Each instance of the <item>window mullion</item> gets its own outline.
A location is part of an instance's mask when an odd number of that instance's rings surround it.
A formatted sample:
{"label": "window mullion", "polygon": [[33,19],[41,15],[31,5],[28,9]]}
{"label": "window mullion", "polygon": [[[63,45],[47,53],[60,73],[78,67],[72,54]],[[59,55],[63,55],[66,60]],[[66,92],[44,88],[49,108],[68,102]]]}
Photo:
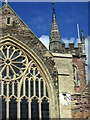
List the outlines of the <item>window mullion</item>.
{"label": "window mullion", "polygon": [[7,100],[6,103],[6,117],[8,120],[9,116],[9,100]]}
{"label": "window mullion", "polygon": [[4,83],[2,81],[1,88],[1,93],[3,96],[4,89],[3,91],[3,87]]}
{"label": "window mullion", "polygon": [[2,88],[1,84],[2,84],[0,81],[0,96],[1,94]]}
{"label": "window mullion", "polygon": [[41,109],[41,100],[39,103],[39,118],[41,119],[42,118]]}
{"label": "window mullion", "polygon": [[39,98],[41,98],[41,84],[40,79],[38,79],[39,81]]}
{"label": "window mullion", "polygon": [[17,107],[17,118],[20,119],[20,100],[18,100]]}
{"label": "window mullion", "polygon": [[30,99],[31,94],[30,93],[30,78],[28,81],[28,96]]}
{"label": "window mullion", "polygon": [[7,48],[7,58],[9,58],[9,48]]}
{"label": "window mullion", "polygon": [[9,97],[9,83],[5,84],[7,85],[7,97]]}
{"label": "window mullion", "polygon": [[14,95],[14,81],[12,84],[12,95]]}
{"label": "window mullion", "polygon": [[28,104],[28,116],[30,120],[31,117],[31,101],[29,101]]}
{"label": "window mullion", "polygon": [[[20,119],[20,103],[19,92],[17,92],[18,99],[17,102],[17,118]],[[19,82],[18,84],[17,87],[18,85],[18,90],[16,91],[19,91],[20,87],[19,86]]]}
{"label": "window mullion", "polygon": [[44,96],[46,96],[46,90],[45,81],[43,82],[44,86]]}
{"label": "window mullion", "polygon": [[35,69],[33,69],[33,80],[34,84],[33,82],[34,86],[33,88],[34,90],[34,97],[36,95],[36,91],[35,82],[36,77],[35,79]]}
{"label": "window mullion", "polygon": [[35,85],[36,87],[35,82],[35,76],[34,78],[34,97],[36,94],[36,88]]}
{"label": "window mullion", "polygon": [[23,82],[23,94],[25,97],[25,79]]}

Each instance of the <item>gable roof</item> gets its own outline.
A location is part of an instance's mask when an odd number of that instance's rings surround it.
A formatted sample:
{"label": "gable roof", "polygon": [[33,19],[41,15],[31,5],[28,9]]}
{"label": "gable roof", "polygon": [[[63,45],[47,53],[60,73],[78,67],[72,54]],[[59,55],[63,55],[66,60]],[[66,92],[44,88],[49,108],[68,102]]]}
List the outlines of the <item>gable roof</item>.
{"label": "gable roof", "polygon": [[[14,37],[20,40],[22,39],[26,40],[29,39],[33,40],[31,41],[36,43],[37,41],[43,48],[47,50],[47,49],[37,37],[30,29],[23,21],[14,11],[8,4],[4,4],[2,8],[0,9],[1,11],[2,19],[1,23],[2,21],[1,25],[2,23],[1,27],[2,25],[1,30],[2,28],[2,35],[0,35],[0,37],[5,36],[9,34],[9,35]],[[6,23],[6,19],[7,17],[11,17],[11,25],[7,25]],[[34,40],[35,38],[35,42]]]}
{"label": "gable roof", "polygon": [[[43,57],[41,56],[47,51],[49,50],[43,45],[43,44],[37,37],[21,19],[8,4],[4,4],[2,8],[0,10],[1,14],[1,18],[2,16],[0,23],[1,21],[0,26],[0,27],[2,34],[1,32],[0,37],[11,36],[17,39],[25,44],[31,48],[39,57]],[[11,25],[7,25],[6,22],[6,21],[9,16],[11,19]]]}
{"label": "gable roof", "polygon": [[[0,34],[0,37],[3,38],[7,36],[11,36],[11,37],[15,38],[20,41],[26,45],[36,53],[43,62],[44,64],[47,68],[53,79],[55,80],[55,78],[53,78],[53,75],[56,70],[54,67],[55,64],[53,58],[52,60],[52,55],[51,53],[42,43],[37,37],[28,27],[21,19],[8,4],[4,4],[2,8],[0,8],[0,14],[1,12],[0,19],[1,17],[0,23],[0,27],[2,34]],[[6,24],[6,21],[9,16],[11,19],[11,24],[9,25]]]}

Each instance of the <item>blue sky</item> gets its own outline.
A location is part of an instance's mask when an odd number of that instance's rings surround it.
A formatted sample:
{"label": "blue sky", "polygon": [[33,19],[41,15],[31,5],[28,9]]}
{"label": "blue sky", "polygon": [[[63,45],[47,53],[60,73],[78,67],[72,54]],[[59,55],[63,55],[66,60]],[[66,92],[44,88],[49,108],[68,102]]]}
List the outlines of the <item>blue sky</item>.
{"label": "blue sky", "polygon": [[[88,47],[88,42],[87,44],[88,38],[87,40],[88,34],[88,2],[56,2],[55,5],[55,9],[57,22],[59,30],[60,31],[61,37],[63,41],[68,43],[69,42],[73,42],[77,41],[77,29],[76,25],[79,24],[81,30],[84,30],[85,37],[86,39],[86,43]],[[10,2],[9,4],[11,7],[29,27],[43,43],[48,47],[49,42],[49,38],[50,32],[52,21],[52,6],[51,2]],[[86,53],[88,50],[89,49],[86,49]]]}
{"label": "blue sky", "polygon": [[[57,19],[57,21],[60,32],[62,38],[70,38],[72,37],[77,38],[77,32],[76,25],[77,23],[80,24],[80,28],[84,30],[85,35],[87,38],[88,32],[87,33],[88,27],[88,3],[86,2],[77,3],[71,2],[73,3],[65,2],[63,3],[59,2],[57,3],[55,3],[55,8]],[[48,35],[49,37],[50,32],[52,17],[52,6],[51,2],[41,2],[43,3],[37,2],[30,2],[26,3],[20,2],[21,3],[17,2],[13,3],[9,3],[10,5],[15,11],[24,21],[37,36],[40,37],[43,35]]]}

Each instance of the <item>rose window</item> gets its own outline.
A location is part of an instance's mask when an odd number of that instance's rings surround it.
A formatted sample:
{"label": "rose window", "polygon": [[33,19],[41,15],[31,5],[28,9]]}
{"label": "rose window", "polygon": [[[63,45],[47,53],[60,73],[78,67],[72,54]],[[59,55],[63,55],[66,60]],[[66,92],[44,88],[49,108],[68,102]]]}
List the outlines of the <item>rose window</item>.
{"label": "rose window", "polygon": [[7,44],[5,44],[0,46],[0,96],[2,100],[2,119],[7,119],[9,118],[11,120],[21,119],[26,120],[30,119],[37,120],[42,119],[49,120],[49,97],[48,92],[47,85],[44,79],[41,70],[39,65],[38,67],[37,61],[33,59],[33,57],[24,51],[25,50],[20,47],[16,46],[11,43]]}
{"label": "rose window", "polygon": [[27,57],[24,52],[14,46],[15,47],[13,47],[9,45],[3,45],[5,46],[1,46],[0,51],[0,77],[5,80],[8,81],[12,80],[10,79],[15,80],[21,77],[23,72],[25,71],[26,65],[28,61]]}

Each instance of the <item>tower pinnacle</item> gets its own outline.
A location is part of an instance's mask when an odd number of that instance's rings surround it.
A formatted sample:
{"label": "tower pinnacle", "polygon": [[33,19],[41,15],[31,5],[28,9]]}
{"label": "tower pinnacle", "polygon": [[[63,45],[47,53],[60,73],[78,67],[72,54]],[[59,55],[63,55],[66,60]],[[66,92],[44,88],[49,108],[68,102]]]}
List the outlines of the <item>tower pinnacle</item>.
{"label": "tower pinnacle", "polygon": [[57,41],[61,42],[60,41],[60,36],[57,24],[56,20],[56,16],[55,12],[54,3],[52,3],[53,8],[52,11],[52,25],[50,35],[50,42]]}
{"label": "tower pinnacle", "polygon": [[82,29],[81,31],[81,42],[84,43],[85,41],[84,33]]}
{"label": "tower pinnacle", "polygon": [[[52,52],[53,50],[53,49],[57,49],[58,48],[59,49],[60,38],[60,34],[58,28],[58,26],[56,20],[56,15],[55,10],[54,3],[52,3],[52,25],[50,35],[49,44],[49,48]],[[55,51],[56,50],[54,50],[54,51]]]}
{"label": "tower pinnacle", "polygon": [[8,4],[8,0],[4,0],[5,4]]}
{"label": "tower pinnacle", "polygon": [[83,30],[81,30],[81,38],[82,48],[82,52],[84,56],[85,54],[85,38]]}

